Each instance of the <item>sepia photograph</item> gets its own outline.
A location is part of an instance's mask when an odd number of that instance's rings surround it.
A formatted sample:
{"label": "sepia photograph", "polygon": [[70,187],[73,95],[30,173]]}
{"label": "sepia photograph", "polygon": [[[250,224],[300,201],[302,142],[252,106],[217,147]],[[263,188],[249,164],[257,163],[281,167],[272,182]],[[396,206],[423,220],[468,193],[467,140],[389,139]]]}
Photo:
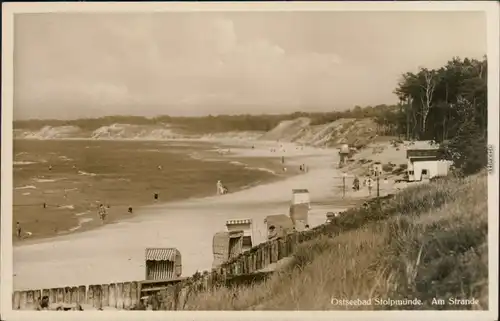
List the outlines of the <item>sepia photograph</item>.
{"label": "sepia photograph", "polygon": [[2,319],[30,310],[34,318],[49,316],[34,311],[245,311],[250,318],[255,311],[324,311],[334,313],[369,311],[455,311],[460,317],[475,312],[479,319],[493,320],[498,314],[498,134],[499,103],[498,4],[494,2],[446,3],[239,3],[144,3],[3,4],[2,69],[2,259],[1,263]]}

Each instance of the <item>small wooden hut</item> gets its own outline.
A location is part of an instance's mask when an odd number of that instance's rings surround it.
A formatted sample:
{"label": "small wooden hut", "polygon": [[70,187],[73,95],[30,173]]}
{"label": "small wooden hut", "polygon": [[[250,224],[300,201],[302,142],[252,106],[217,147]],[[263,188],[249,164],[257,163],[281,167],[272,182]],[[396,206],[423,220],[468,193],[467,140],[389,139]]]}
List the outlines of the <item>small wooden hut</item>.
{"label": "small wooden hut", "polygon": [[290,207],[290,217],[294,227],[295,227],[295,230],[300,231],[305,230],[308,225],[308,213],[310,208],[308,203],[303,203],[301,204],[292,204]]}
{"label": "small wooden hut", "polygon": [[213,254],[214,258],[213,265],[214,268],[229,260],[230,259],[239,255],[243,252],[243,247],[244,231],[230,231],[228,232],[219,232],[214,235],[213,240]]}
{"label": "small wooden hut", "polygon": [[180,277],[182,273],[182,264],[180,251],[175,248],[147,248],[145,253],[146,269],[146,280],[163,280],[174,279]]}

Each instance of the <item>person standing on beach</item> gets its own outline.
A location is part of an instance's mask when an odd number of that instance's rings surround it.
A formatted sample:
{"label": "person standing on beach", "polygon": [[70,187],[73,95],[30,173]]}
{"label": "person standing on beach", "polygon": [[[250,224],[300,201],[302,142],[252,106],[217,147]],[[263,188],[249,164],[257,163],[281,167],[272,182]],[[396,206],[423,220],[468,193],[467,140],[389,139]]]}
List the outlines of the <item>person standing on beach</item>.
{"label": "person standing on beach", "polygon": [[284,164],[285,160],[284,156],[282,156],[282,164]]}
{"label": "person standing on beach", "polygon": [[359,184],[359,180],[357,176],[356,176],[353,181],[353,190],[355,191],[359,191],[360,187]]}
{"label": "person standing on beach", "polygon": [[372,179],[370,176],[367,181],[368,188],[369,194],[370,196],[372,192]]}
{"label": "person standing on beach", "polygon": [[21,238],[22,230],[19,222],[16,222],[16,231],[18,239],[20,239]]}
{"label": "person standing on beach", "polygon": [[218,180],[216,185],[217,189],[217,194],[220,195],[224,194],[223,191],[223,186],[221,180]]}

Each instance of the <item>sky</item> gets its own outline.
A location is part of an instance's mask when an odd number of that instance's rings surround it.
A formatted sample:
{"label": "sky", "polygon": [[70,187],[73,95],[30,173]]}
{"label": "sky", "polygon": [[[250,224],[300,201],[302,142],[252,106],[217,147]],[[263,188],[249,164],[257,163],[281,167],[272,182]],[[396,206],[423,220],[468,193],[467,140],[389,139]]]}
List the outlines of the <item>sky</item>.
{"label": "sky", "polygon": [[234,114],[286,113],[297,111],[334,111],[360,106],[396,103],[398,99],[393,93],[402,73],[424,67],[439,67],[454,56],[480,58],[486,53],[486,19],[484,13],[462,12],[216,12],[124,13],[53,13],[16,15],[14,29],[14,119],[41,118],[71,119],[115,115],[140,115],[150,117],[158,115],[187,116]]}

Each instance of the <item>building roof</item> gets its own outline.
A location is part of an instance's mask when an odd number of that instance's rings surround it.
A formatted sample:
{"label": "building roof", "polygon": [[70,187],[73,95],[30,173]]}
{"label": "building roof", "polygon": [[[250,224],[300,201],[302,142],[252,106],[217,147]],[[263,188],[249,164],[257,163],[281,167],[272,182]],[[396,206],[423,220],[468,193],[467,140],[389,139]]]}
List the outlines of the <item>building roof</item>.
{"label": "building roof", "polygon": [[445,154],[443,150],[441,149],[424,149],[412,150],[408,149],[406,153],[407,159],[417,159],[426,158],[443,159],[445,158]]}
{"label": "building roof", "polygon": [[309,193],[308,189],[292,189],[292,193],[296,194],[297,193]]}
{"label": "building roof", "polygon": [[176,258],[176,256],[180,254],[180,252],[175,248],[147,248],[146,251],[146,260],[153,261],[170,261],[175,262]]}
{"label": "building roof", "polygon": [[419,150],[423,149],[425,150],[434,149],[439,149],[439,145],[431,143],[433,142],[431,141],[414,141],[409,144],[408,143],[407,149],[410,150]]}
{"label": "building roof", "polygon": [[411,162],[428,161],[433,161],[437,162],[444,161],[444,159],[442,159],[436,156],[418,156],[416,157],[409,157],[409,159]]}
{"label": "building roof", "polygon": [[226,221],[226,225],[230,225],[247,224],[252,224],[252,219],[236,219],[232,220],[228,220]]}

